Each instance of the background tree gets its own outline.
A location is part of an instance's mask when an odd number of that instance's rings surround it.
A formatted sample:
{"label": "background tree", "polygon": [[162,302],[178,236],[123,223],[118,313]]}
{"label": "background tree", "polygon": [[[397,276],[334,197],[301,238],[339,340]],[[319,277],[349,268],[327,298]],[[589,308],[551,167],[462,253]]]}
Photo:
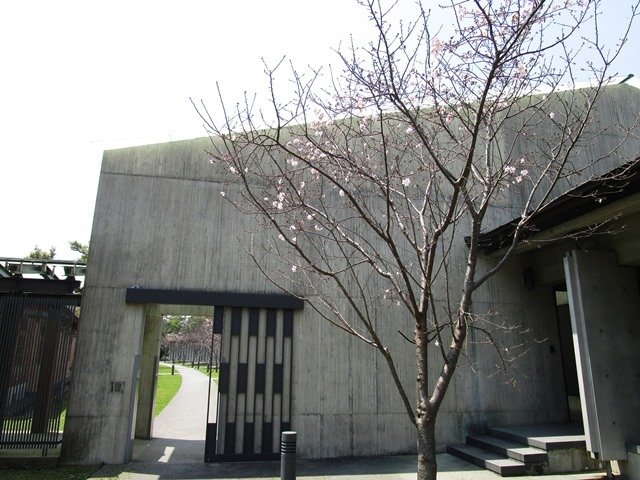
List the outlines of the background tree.
{"label": "background tree", "polygon": [[212,361],[212,366],[218,367],[220,360],[220,341],[219,336],[213,340],[213,352],[211,351],[212,339],[212,318],[199,316],[187,316],[167,315],[163,326],[161,342],[161,350],[167,360],[173,360],[193,362],[207,362]]}
{"label": "background tree", "polygon": [[74,240],[69,242],[69,248],[73,251],[80,254],[80,256],[78,259],[79,262],[86,263],[88,260],[89,248],[89,244],[83,244],[79,242]]}
{"label": "background tree", "polygon": [[36,245],[32,251],[28,254],[27,258],[37,260],[50,260],[54,259],[56,252],[55,247],[50,247],[49,250],[42,250]]}
{"label": "background tree", "polygon": [[[570,185],[581,182],[600,169],[597,162],[604,157],[624,162],[621,146],[635,125],[633,121],[615,133],[617,141],[607,146],[598,145],[598,135],[615,127],[597,124],[598,105],[612,74],[611,65],[626,38],[627,29],[618,45],[606,50],[598,35],[599,1],[460,0],[447,3],[453,26],[434,26],[421,4],[413,21],[398,19],[394,9],[377,0],[363,0],[362,4],[377,33],[369,45],[339,52],[341,71],[332,70],[326,83],[320,71],[292,72],[292,98],[280,101],[277,74],[284,66],[266,70],[272,95],[270,111],[260,111],[250,97],[231,110],[222,102],[223,120],[215,121],[203,104],[198,110],[212,136],[212,161],[223,165],[236,175],[240,193],[231,186],[220,193],[241,211],[253,216],[268,239],[264,244],[245,247],[263,273],[280,288],[305,299],[308,305],[334,325],[377,349],[385,360],[417,436],[418,479],[436,478],[435,421],[472,328],[487,335],[487,342],[497,348],[504,368],[519,355],[499,345],[519,326],[495,318],[495,312],[471,308],[474,293],[506,263],[534,214]],[[376,326],[397,317],[377,318],[385,302],[400,307],[415,326],[413,332],[401,332],[416,358],[416,397],[403,386],[396,364],[401,351],[392,351]],[[480,231],[515,207],[520,219],[502,257],[491,261],[481,258]],[[576,89],[578,73],[593,80],[589,89]],[[439,362],[437,378],[429,377],[429,362]],[[440,355],[430,360],[428,344],[434,342]],[[591,149],[588,163],[584,151]]]}

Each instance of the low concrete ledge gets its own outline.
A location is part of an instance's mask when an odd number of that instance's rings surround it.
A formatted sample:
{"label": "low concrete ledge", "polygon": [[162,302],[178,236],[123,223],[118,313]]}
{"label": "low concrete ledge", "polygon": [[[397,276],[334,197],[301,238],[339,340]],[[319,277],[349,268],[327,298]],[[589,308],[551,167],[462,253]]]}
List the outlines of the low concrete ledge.
{"label": "low concrete ledge", "polygon": [[628,443],[626,446],[628,456],[627,461],[618,462],[620,471],[628,480],[640,480],[640,443]]}

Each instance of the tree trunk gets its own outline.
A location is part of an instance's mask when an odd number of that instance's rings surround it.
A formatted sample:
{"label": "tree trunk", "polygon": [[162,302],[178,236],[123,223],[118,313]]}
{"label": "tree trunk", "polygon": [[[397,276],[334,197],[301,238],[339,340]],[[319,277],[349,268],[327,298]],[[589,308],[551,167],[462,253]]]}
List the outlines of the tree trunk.
{"label": "tree trunk", "polygon": [[435,419],[427,420],[426,416],[418,419],[417,426],[417,447],[418,453],[417,476],[417,480],[436,480],[437,471],[436,452],[435,427]]}

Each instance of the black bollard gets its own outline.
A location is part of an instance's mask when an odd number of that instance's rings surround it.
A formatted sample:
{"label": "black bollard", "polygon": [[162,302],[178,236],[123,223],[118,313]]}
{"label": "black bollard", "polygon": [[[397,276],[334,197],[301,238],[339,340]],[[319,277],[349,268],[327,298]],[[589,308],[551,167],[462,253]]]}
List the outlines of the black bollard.
{"label": "black bollard", "polygon": [[171,369],[171,375],[174,375],[175,373],[175,366],[176,365],[172,364]]}
{"label": "black bollard", "polygon": [[283,431],[281,434],[281,480],[296,480],[296,441],[297,433],[292,431]]}

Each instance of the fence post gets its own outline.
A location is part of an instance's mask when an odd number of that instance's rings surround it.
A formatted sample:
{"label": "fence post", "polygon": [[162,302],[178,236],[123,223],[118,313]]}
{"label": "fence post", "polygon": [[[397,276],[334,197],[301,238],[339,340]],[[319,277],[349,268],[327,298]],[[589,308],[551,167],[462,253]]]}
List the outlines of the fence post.
{"label": "fence post", "polygon": [[281,434],[281,480],[296,480],[296,441],[297,433],[292,431],[283,431]]}

